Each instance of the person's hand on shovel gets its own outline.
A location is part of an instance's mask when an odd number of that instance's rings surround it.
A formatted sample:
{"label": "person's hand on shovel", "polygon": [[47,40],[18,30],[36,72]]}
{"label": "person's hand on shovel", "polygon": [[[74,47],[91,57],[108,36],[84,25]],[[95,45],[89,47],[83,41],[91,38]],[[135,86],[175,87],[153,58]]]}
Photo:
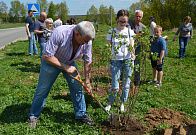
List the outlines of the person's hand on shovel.
{"label": "person's hand on shovel", "polygon": [[[68,74],[72,74],[76,72],[78,72],[76,68],[74,66],[66,65],[65,64],[64,69]],[[78,73],[78,75],[79,75],[79,74]]]}
{"label": "person's hand on shovel", "polygon": [[90,82],[85,82],[85,86],[87,86],[87,87],[90,91],[91,93],[92,91],[92,86]]}

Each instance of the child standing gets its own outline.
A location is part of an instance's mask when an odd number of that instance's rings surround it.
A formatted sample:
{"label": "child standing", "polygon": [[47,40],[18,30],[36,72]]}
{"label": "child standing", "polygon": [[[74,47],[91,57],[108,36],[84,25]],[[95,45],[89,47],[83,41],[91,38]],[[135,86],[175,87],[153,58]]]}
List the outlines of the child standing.
{"label": "child standing", "polygon": [[109,91],[108,104],[105,108],[106,111],[110,111],[112,105],[116,97],[119,90],[119,83],[120,77],[122,74],[122,89],[121,102],[120,111],[123,112],[125,111],[124,107],[124,103],[126,102],[128,98],[131,81],[131,77],[133,69],[133,62],[135,58],[134,51],[134,42],[132,36],[134,35],[134,31],[127,27],[129,14],[127,10],[118,10],[116,22],[117,20],[117,27],[110,30],[107,36],[107,40],[112,47],[112,54],[111,67],[112,83],[112,87]]}
{"label": "child standing", "polygon": [[156,81],[156,86],[159,87],[162,85],[163,69],[163,65],[164,57],[166,49],[166,42],[164,38],[162,36],[162,27],[158,25],[157,25],[154,30],[155,36],[155,38],[151,45],[151,55],[152,53],[151,59],[151,63],[153,70],[153,79],[155,83]]}

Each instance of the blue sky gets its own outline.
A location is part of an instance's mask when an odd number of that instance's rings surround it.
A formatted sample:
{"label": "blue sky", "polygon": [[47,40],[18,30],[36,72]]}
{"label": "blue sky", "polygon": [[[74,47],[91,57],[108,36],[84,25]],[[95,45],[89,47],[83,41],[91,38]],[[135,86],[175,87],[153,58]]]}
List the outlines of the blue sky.
{"label": "blue sky", "polygon": [[[96,8],[99,8],[101,4],[102,4],[109,7],[111,4],[114,8],[116,12],[117,11],[120,9],[128,9],[132,3],[138,2],[140,0],[66,0],[66,3],[69,9],[70,15],[77,15],[86,14],[86,13],[91,6],[94,5],[95,5]],[[35,0],[20,0],[20,2],[25,4],[26,6],[27,4],[28,3],[34,3],[37,1]],[[8,5],[6,6],[10,7],[10,2],[13,0],[0,0],[1,1],[3,1]],[[64,0],[47,0],[48,2],[53,1],[55,3],[59,3]]]}

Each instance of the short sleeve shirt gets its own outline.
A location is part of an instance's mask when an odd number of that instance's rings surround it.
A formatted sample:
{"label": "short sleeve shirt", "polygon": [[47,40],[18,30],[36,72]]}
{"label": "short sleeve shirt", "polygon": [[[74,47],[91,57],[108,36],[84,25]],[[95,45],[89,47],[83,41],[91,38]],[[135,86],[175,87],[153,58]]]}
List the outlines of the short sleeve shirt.
{"label": "short sleeve shirt", "polygon": [[125,27],[125,29],[119,31],[119,30],[115,28],[110,30],[109,31],[106,38],[108,39],[106,40],[112,43],[112,59],[115,60],[123,60],[132,58],[132,55],[130,51],[129,52],[130,39],[133,39],[134,31],[129,28]]}
{"label": "short sleeve shirt", "polygon": [[25,20],[25,23],[30,25],[27,27],[29,28],[29,32],[34,32],[34,22],[32,18],[33,17],[27,16]]}
{"label": "short sleeve shirt", "polygon": [[[44,31],[44,21],[39,20],[35,22],[35,30]],[[38,38],[38,42],[41,43],[45,43],[46,41],[46,40],[43,35],[44,34],[37,34]]]}
{"label": "short sleeve shirt", "polygon": [[159,57],[162,50],[165,50],[166,52],[166,42],[164,38],[162,37],[160,37],[154,41],[151,46],[151,52],[156,53],[154,52],[158,53],[158,57]]}
{"label": "short sleeve shirt", "polygon": [[73,50],[72,40],[74,28],[77,26],[75,25],[62,25],[53,30],[53,33],[48,41],[45,46],[44,51],[43,49],[43,54],[49,56],[54,56],[61,62],[65,64],[70,64],[74,61],[80,58],[83,58],[85,62],[91,63],[92,61],[92,43],[91,39],[88,43],[81,45],[80,46],[77,51],[74,57],[74,58],[71,59],[72,54]]}

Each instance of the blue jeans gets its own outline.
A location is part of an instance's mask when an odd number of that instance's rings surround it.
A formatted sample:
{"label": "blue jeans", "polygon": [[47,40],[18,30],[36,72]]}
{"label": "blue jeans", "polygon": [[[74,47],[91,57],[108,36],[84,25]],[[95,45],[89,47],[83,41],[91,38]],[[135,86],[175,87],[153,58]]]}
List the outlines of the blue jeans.
{"label": "blue jeans", "polygon": [[30,36],[31,35],[29,39],[29,46],[28,51],[29,55],[38,54],[38,50],[36,44],[35,36],[34,32],[30,32]]}
{"label": "blue jeans", "polygon": [[189,37],[179,37],[179,58],[184,58],[185,56],[186,47],[188,43],[189,39]]}
{"label": "blue jeans", "polygon": [[[49,64],[44,60],[42,60],[39,78],[38,84],[36,90],[30,111],[30,116],[34,116],[38,118],[45,104],[46,100],[46,99],[53,84],[60,73],[62,72],[64,76],[67,81],[70,91],[71,98],[73,103],[75,113],[75,117],[76,119],[81,117],[86,114],[86,105],[84,96],[83,89],[81,85],[79,82],[71,78],[67,73],[56,67],[50,64]],[[76,65],[77,64],[73,63],[71,65],[76,67]]]}
{"label": "blue jeans", "polygon": [[120,77],[122,74],[122,91],[121,100],[122,102],[126,102],[128,98],[130,86],[131,84],[131,77],[132,73],[133,63],[130,59],[126,60],[112,60],[111,62],[111,66],[112,82],[112,87],[109,94],[109,104],[112,104],[114,101],[116,97],[119,90],[119,83]]}
{"label": "blue jeans", "polygon": [[46,44],[45,42],[39,42],[40,46],[40,57],[41,59],[44,48]]}

